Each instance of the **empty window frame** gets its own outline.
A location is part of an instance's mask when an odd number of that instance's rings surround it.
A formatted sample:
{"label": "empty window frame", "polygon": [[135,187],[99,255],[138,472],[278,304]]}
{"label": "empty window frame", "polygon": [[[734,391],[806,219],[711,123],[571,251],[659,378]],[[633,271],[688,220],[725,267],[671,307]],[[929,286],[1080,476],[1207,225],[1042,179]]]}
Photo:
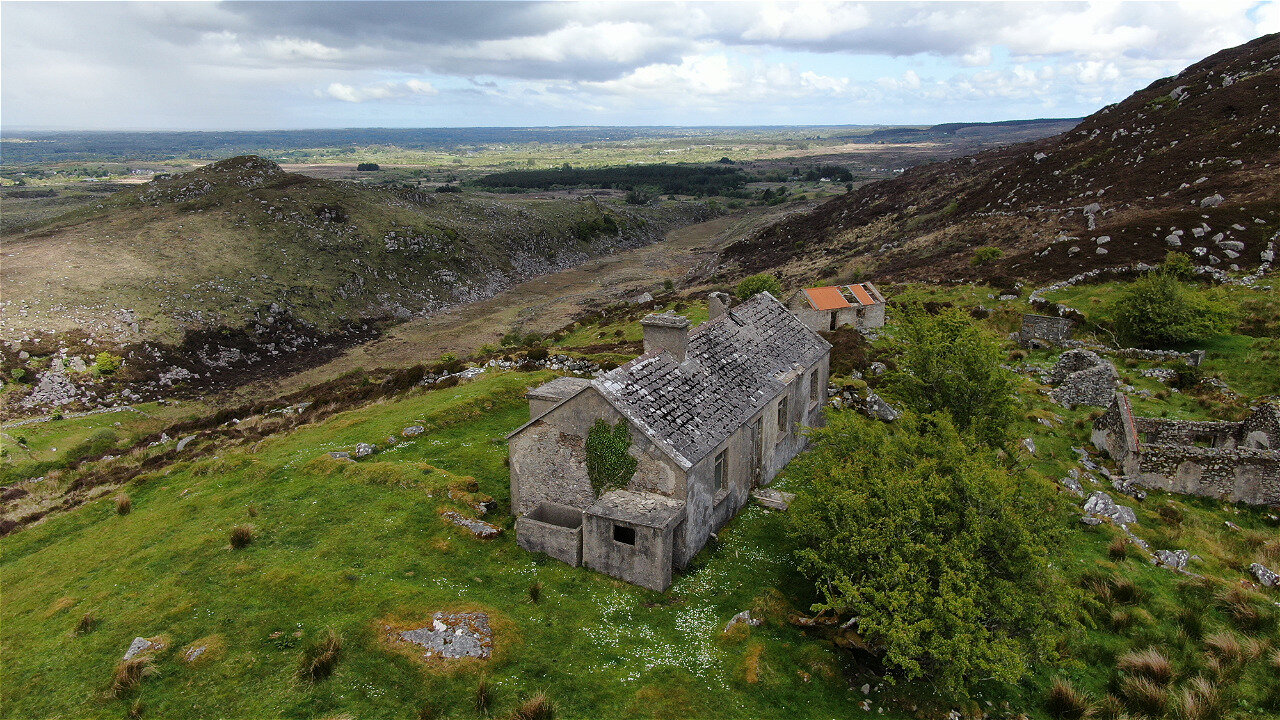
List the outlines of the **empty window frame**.
{"label": "empty window frame", "polygon": [[788,398],[785,396],[779,399],[777,410],[777,433],[779,440],[786,436],[790,430],[790,424],[788,402]]}
{"label": "empty window frame", "polygon": [[809,399],[810,403],[816,403],[819,399],[818,375],[818,371],[814,370],[809,377]]}
{"label": "empty window frame", "polygon": [[636,543],[636,532],[635,528],[623,525],[613,524],[613,539],[617,542],[634,546]]}
{"label": "empty window frame", "polygon": [[722,451],[715,456],[714,465],[714,485],[716,493],[720,493],[727,489],[728,482],[727,451]]}

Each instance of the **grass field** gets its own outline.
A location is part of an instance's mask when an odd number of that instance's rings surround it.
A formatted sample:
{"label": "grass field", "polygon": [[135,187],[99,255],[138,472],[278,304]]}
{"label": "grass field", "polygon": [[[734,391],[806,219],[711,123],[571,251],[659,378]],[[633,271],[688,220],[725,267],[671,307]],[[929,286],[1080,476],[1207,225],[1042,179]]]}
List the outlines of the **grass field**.
{"label": "grass field", "polygon": [[[122,488],[3,539],[0,578],[6,594],[0,608],[0,715],[18,717],[120,717],[134,710],[146,717],[481,717],[475,697],[482,682],[493,696],[488,716],[507,717],[526,699],[545,692],[562,718],[838,718],[867,713],[890,718],[941,717],[945,710],[917,713],[929,690],[922,685],[883,687],[831,629],[798,627],[790,617],[807,614],[813,590],[795,571],[783,515],[753,506],[727,526],[666,593],[655,593],[522,551],[514,542],[503,437],[529,417],[522,393],[553,373],[488,373],[454,388],[408,392],[253,444],[217,448],[142,476]],[[963,710],[967,717],[1046,717],[1042,700],[1052,680],[1065,678],[1105,718],[1109,708],[1134,712],[1141,702],[1164,703],[1145,717],[1181,718],[1182,697],[1207,684],[1215,695],[1212,718],[1280,717],[1280,595],[1242,587],[1249,562],[1280,563],[1280,531],[1273,511],[1156,492],[1140,503],[1084,474],[1085,492],[1104,489],[1138,512],[1134,533],[1157,549],[1187,549],[1196,578],[1157,567],[1115,527],[1080,525],[1078,499],[1065,494],[1054,512],[1069,532],[1053,559],[1075,594],[1079,629],[1061,643],[1062,664],[1036,668],[1020,687],[993,689]],[[439,609],[488,611],[496,629],[493,660],[424,666],[386,645],[382,623],[421,623]],[[1086,446],[1094,408],[1065,409],[1049,403],[1032,373],[1022,381],[1020,435],[1034,439],[1038,452],[1018,458],[1022,469],[1055,480],[1080,465],[1074,448]],[[902,295],[995,307],[988,327],[1004,333],[1024,309],[1022,301],[993,301],[983,288],[941,289],[901,287]],[[110,697],[113,670],[134,637],[164,639],[145,679],[120,697]],[[486,518],[506,529],[496,540],[480,541],[442,521],[443,507],[471,514],[467,501],[486,496],[498,505]],[[567,349],[639,337],[635,318],[585,323],[559,341]],[[331,677],[315,682],[298,679],[300,659],[332,629],[342,640],[341,656]],[[1158,651],[1172,668],[1144,702],[1134,689],[1132,652]],[[1197,397],[1175,395],[1142,407],[1201,418]],[[331,450],[351,450],[358,441],[379,444],[380,452],[353,464],[324,457]],[[96,421],[50,426],[39,447],[92,430]],[[747,608],[765,624],[722,632],[730,617]],[[1120,370],[1139,390],[1160,388],[1135,365]],[[237,550],[230,543],[234,527],[252,525],[253,542]],[[1057,353],[1039,350],[1018,361],[1048,369]],[[425,425],[427,433],[408,440],[398,434],[408,425]],[[184,651],[198,645],[208,649],[196,662],[185,662]],[[804,491],[798,479],[783,474],[782,489]],[[691,301],[683,310],[703,320],[706,307]],[[130,512],[119,515],[117,494],[129,496]]]}

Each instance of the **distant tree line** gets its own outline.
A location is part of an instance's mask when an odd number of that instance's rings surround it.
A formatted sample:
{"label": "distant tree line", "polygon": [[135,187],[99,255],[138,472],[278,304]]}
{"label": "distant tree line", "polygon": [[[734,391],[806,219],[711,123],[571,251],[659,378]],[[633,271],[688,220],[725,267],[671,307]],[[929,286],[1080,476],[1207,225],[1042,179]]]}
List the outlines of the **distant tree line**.
{"label": "distant tree line", "polygon": [[589,168],[573,168],[567,164],[557,169],[508,171],[484,176],[473,182],[479,186],[489,188],[516,188],[532,190],[544,190],[558,188],[589,188],[634,190],[696,196],[728,195],[740,190],[752,178],[735,167],[655,164],[623,167]]}

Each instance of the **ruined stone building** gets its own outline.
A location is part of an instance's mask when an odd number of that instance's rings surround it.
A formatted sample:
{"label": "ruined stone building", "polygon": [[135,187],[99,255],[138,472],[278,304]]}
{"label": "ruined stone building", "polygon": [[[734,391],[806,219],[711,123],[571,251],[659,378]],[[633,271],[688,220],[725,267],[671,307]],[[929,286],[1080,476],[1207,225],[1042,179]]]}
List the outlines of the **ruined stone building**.
{"label": "ruined stone building", "polygon": [[[691,333],[689,319],[673,314],[651,314],[643,319],[644,355],[595,379],[562,377],[528,392],[532,420],[509,435],[512,507],[520,546],[655,590],[666,590],[676,569],[686,566],[713,534],[745,506],[752,488],[766,484],[806,445],[802,428],[820,423],[827,396],[830,345],[766,292],[735,307],[712,302],[712,317]],[[586,440],[597,420],[626,426],[637,467],[624,488],[596,491],[588,474]]]}
{"label": "ruined stone building", "polygon": [[1273,403],[1265,403],[1255,408],[1243,422],[1193,421],[1135,417],[1128,398],[1117,392],[1107,411],[1095,421],[1092,436],[1093,444],[1110,455],[1129,479],[1149,488],[1255,504],[1280,504],[1280,407]]}
{"label": "ruined stone building", "polygon": [[1024,314],[1021,327],[1018,334],[1018,341],[1021,347],[1031,349],[1040,349],[1058,346],[1071,339],[1072,330],[1074,326],[1074,321],[1068,318],[1031,314]]}
{"label": "ruined stone building", "polygon": [[883,328],[885,320],[885,299],[871,282],[858,284],[801,289],[795,293],[787,300],[787,307],[809,328],[819,331],[830,331],[846,325],[861,329]]}

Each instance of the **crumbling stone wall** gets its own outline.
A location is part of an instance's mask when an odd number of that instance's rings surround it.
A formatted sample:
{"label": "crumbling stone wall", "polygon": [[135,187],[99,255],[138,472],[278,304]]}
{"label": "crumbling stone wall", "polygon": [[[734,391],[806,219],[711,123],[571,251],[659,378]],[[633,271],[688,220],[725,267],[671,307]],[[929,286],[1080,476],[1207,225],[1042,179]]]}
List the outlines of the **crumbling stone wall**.
{"label": "crumbling stone wall", "polygon": [[1019,334],[1019,344],[1025,348],[1031,348],[1060,345],[1070,337],[1074,323],[1071,319],[1067,318],[1033,314],[1024,314],[1021,328]]}
{"label": "crumbling stone wall", "polygon": [[[1093,445],[1109,454],[1121,467],[1128,478],[1148,488],[1254,504],[1280,504],[1280,451],[1243,446],[1242,440],[1277,437],[1267,433],[1280,433],[1280,410],[1269,403],[1257,408],[1245,422],[1207,422],[1134,417],[1128,399],[1117,393],[1107,411],[1095,421],[1092,436]],[[1196,442],[1213,445],[1209,447],[1196,446]]]}
{"label": "crumbling stone wall", "polygon": [[1108,406],[1112,401],[1119,376],[1114,366],[1090,350],[1076,350],[1063,352],[1049,375],[1049,383],[1057,386],[1049,395],[1054,401],[1066,407],[1074,407],[1080,405]]}

